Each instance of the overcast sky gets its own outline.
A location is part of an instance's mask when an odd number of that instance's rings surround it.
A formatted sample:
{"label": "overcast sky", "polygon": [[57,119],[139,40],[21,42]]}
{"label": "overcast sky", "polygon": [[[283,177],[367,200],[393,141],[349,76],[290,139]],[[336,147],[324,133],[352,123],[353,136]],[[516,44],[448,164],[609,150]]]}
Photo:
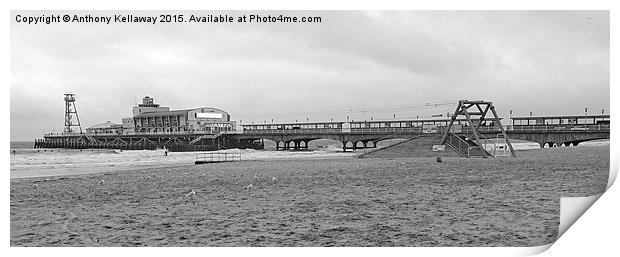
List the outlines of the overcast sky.
{"label": "overcast sky", "polygon": [[[274,119],[275,122],[334,120],[382,119],[428,117],[453,110],[458,99],[481,99],[493,101],[501,115],[508,119],[508,110],[513,110],[513,116],[560,114],[583,114],[586,106],[591,114],[609,113],[609,11],[513,11],[313,12],[272,12],[292,16],[322,16],[322,23],[270,24],[99,24],[60,23],[31,25],[15,22],[15,15],[32,16],[59,14],[90,14],[96,16],[111,16],[119,12],[30,12],[13,11],[11,26],[11,88],[10,92],[11,140],[29,140],[42,137],[43,132],[62,132],[64,111],[63,92],[76,93],[78,112],[84,128],[108,120],[119,123],[122,118],[131,116],[131,107],[145,95],[154,96],[157,103],[176,109],[209,106],[229,111],[233,120],[242,120],[244,124]],[[176,12],[185,15],[229,14],[236,17],[257,12],[218,12]],[[454,102],[436,107],[418,107],[424,103]],[[130,12],[135,15],[156,15],[163,12]]]}

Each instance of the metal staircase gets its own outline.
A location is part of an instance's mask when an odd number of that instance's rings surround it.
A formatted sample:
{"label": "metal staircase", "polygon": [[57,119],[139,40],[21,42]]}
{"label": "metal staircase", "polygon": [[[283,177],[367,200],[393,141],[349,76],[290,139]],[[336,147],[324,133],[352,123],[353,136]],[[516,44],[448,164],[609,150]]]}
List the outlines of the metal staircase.
{"label": "metal staircase", "polygon": [[492,156],[488,151],[471,140],[466,138],[465,136],[460,136],[451,132],[450,132],[446,138],[445,143],[447,145],[462,156],[470,158],[475,157],[485,158]]}

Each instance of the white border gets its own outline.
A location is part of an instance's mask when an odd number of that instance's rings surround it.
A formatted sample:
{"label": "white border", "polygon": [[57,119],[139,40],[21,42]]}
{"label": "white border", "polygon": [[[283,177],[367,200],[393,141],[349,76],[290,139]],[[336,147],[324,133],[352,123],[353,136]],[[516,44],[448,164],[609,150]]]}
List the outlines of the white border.
{"label": "white border", "polygon": [[[97,3],[82,1],[24,1],[7,3],[3,0],[2,24],[2,45],[3,61],[0,65],[6,86],[2,95],[3,110],[5,117],[10,115],[9,59],[10,53],[9,36],[10,10],[47,9],[57,10],[68,9],[118,10],[123,9],[148,10],[177,9],[200,9],[205,10],[228,9],[244,10],[253,9],[294,9],[307,10],[330,9],[346,10],[383,9],[425,9],[474,10],[537,9],[582,10],[611,10],[611,46],[618,45],[618,18],[612,1],[545,1],[525,0],[512,2],[483,0],[453,1],[425,1],[418,3],[383,0],[384,1],[342,1],[338,2],[323,0],[301,2],[297,1],[228,1],[224,3],[195,4],[191,1],[151,1],[140,3],[116,0],[110,0]],[[170,255],[207,253],[222,255],[238,254],[249,255],[313,256],[326,254],[331,255],[382,255],[387,253],[391,255],[410,255],[491,256],[522,255],[526,249],[522,248],[328,248],[258,248],[195,248],[108,248],[95,250],[91,248],[9,248],[9,190],[10,186],[9,173],[9,155],[6,153],[2,161],[6,174],[1,194],[5,200],[2,213],[3,242],[8,251],[2,251],[9,256],[37,255],[42,256],[62,256],[126,254]],[[615,255],[618,231],[618,205],[620,193],[615,186],[602,196],[583,217],[562,236],[543,256],[583,256],[594,252],[598,255]],[[619,146],[615,139],[619,132],[618,127],[612,127],[611,161],[613,170],[617,173]],[[617,97],[619,93],[616,85],[617,79],[612,71],[610,91],[613,97],[611,101],[611,114],[618,113]],[[612,46],[611,71],[615,70],[618,54]],[[9,135],[11,127],[6,125],[1,128],[4,135]],[[9,137],[3,136],[2,143],[7,149],[9,145]]]}

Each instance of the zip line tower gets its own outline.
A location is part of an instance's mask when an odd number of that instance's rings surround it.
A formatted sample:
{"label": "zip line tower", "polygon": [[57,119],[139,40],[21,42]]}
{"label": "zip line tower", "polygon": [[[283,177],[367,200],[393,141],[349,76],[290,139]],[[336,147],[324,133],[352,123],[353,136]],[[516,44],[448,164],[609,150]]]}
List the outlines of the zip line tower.
{"label": "zip line tower", "polygon": [[[441,139],[441,144],[449,143],[451,138],[456,138],[460,140],[464,139],[468,149],[460,152],[466,153],[468,157],[473,157],[469,153],[483,153],[483,156],[504,156],[515,157],[516,155],[498,115],[492,102],[484,101],[478,101],[460,100]],[[493,127],[496,127],[499,132],[494,140],[490,140],[484,137],[480,132],[482,125],[485,120],[490,120]],[[465,117],[467,127],[456,130],[461,130],[459,135],[455,134],[453,126],[455,121],[461,116]],[[490,110],[491,117],[487,119]],[[471,149],[479,149],[474,151]]]}

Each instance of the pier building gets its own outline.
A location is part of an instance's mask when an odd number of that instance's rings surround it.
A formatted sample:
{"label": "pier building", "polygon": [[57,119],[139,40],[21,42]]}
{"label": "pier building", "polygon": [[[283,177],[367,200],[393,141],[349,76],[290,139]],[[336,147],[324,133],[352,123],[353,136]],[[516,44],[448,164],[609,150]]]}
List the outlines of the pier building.
{"label": "pier building", "polygon": [[112,121],[108,121],[106,122],[97,124],[86,129],[87,134],[122,134],[123,132],[123,126],[120,124],[110,122]]}
{"label": "pier building", "polygon": [[235,122],[230,120],[230,115],[226,112],[217,108],[207,107],[199,107],[190,109],[176,110],[172,110],[168,107],[160,107],[160,105],[155,103],[153,98],[147,96],[143,98],[143,103],[133,108],[133,119],[123,119],[123,128],[127,129],[127,133],[131,133],[130,131],[137,133],[143,133],[147,132],[152,133],[199,132],[211,132],[230,131],[235,130]]}

